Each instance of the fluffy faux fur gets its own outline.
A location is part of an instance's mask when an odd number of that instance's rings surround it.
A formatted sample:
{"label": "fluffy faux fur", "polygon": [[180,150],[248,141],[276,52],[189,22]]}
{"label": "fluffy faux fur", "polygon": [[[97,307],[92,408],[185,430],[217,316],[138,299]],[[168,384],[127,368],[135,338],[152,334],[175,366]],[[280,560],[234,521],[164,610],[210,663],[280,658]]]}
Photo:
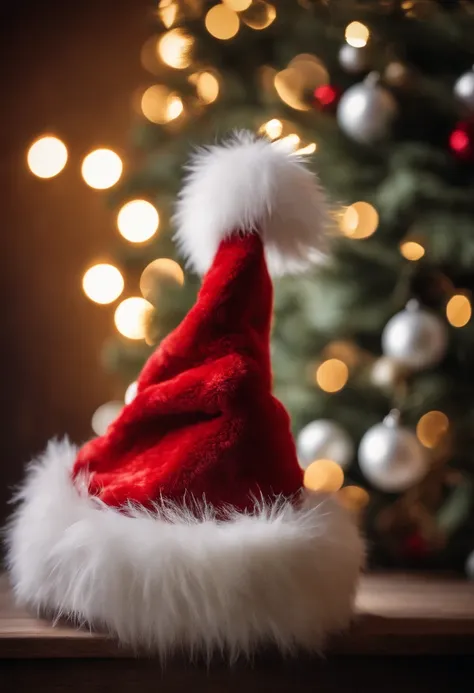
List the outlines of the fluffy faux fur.
{"label": "fluffy faux fur", "polygon": [[301,157],[290,151],[284,142],[271,143],[246,132],[237,134],[224,145],[204,148],[198,151],[188,166],[188,174],[179,197],[175,219],[177,243],[190,266],[200,274],[204,274],[210,266],[221,240],[236,232],[261,232],[265,246],[268,265],[271,273],[275,275],[302,270],[327,250],[327,215],[324,197],[315,175],[304,166]]}
{"label": "fluffy faux fur", "polygon": [[23,487],[18,496],[19,506],[9,528],[9,566],[16,595],[21,602],[106,629],[131,647],[146,647],[164,657],[170,651],[183,648],[190,652],[222,650],[232,657],[253,652],[257,646],[273,642],[284,651],[299,647],[318,652],[327,634],[344,628],[349,622],[353,595],[363,555],[362,544],[351,518],[331,499],[308,499],[299,510],[289,503],[276,501],[273,507],[261,506],[254,515],[233,513],[225,522],[219,521],[210,510],[204,510],[199,520],[191,511],[166,505],[154,513],[130,507],[128,514],[105,505],[72,482],[71,470],[76,454],[76,448],[67,442],[51,442],[43,456],[32,464]]}

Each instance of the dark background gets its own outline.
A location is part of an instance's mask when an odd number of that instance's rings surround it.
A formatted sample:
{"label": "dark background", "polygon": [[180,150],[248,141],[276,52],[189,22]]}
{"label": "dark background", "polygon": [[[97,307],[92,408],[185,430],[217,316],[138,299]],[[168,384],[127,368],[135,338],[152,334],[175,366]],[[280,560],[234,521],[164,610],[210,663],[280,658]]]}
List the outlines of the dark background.
{"label": "dark background", "polygon": [[[4,521],[12,486],[20,480],[24,463],[43,448],[50,437],[67,433],[78,444],[91,436],[90,419],[96,406],[124,392],[102,370],[99,352],[104,339],[113,331],[113,307],[95,305],[84,297],[81,286],[83,271],[95,261],[105,259],[116,235],[114,214],[107,208],[106,193],[87,188],[80,175],[81,158],[96,146],[109,146],[123,156],[126,168],[129,131],[133,118],[131,102],[134,90],[150,81],[140,65],[140,47],[152,31],[153,4],[148,0],[81,0],[68,2],[2,0],[0,7],[2,84],[1,89],[0,167],[2,260],[1,265],[1,391],[0,524]],[[68,147],[69,157],[66,169],[56,178],[44,181],[30,174],[26,165],[26,151],[34,139],[47,131],[58,135]]]}

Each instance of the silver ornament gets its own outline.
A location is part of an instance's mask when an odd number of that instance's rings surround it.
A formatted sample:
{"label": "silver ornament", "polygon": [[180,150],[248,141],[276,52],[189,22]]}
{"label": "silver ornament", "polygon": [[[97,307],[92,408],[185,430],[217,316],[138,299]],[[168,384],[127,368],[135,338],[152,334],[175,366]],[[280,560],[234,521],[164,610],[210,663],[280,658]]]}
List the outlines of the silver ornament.
{"label": "silver ornament", "polygon": [[339,125],[345,134],[361,144],[373,144],[385,139],[389,136],[392,124],[398,112],[397,102],[389,91],[378,84],[378,77],[377,73],[371,73],[364,81],[349,88],[343,95],[340,100],[337,111],[337,118]]}
{"label": "silver ornament", "polygon": [[372,367],[370,377],[371,382],[376,386],[382,389],[393,389],[402,378],[403,378],[404,372],[403,366],[397,361],[391,358],[383,356],[376,360]]}
{"label": "silver ornament", "polygon": [[302,429],[297,438],[297,452],[300,464],[303,468],[307,468],[314,461],[320,459],[329,459],[335,462],[345,469],[350,463],[354,453],[354,448],[352,440],[346,431],[336,422],[324,419],[312,421]]}
{"label": "silver ornament", "polygon": [[427,454],[412,431],[398,425],[398,412],[391,412],[383,422],[372,427],[365,433],[361,441],[358,453],[359,466],[363,474],[373,486],[385,492],[398,493],[406,491],[420,481],[426,474],[428,467]]}
{"label": "silver ornament", "polygon": [[430,368],[442,360],[446,352],[448,344],[448,333],[446,325],[439,316],[420,308],[418,301],[410,301],[404,310],[395,315],[389,320],[382,333],[382,348],[384,355],[396,360],[402,365],[414,371]]}
{"label": "silver ornament", "polygon": [[458,99],[466,108],[469,112],[474,112],[474,65],[473,68],[459,77],[454,86],[454,94]]}
{"label": "silver ornament", "polygon": [[465,570],[466,574],[469,579],[474,581],[474,549],[468,556],[465,565]]}
{"label": "silver ornament", "polygon": [[340,64],[345,71],[351,74],[358,74],[367,71],[370,67],[370,57],[368,48],[366,46],[362,47],[355,47],[348,44],[344,43],[339,52],[338,58]]}

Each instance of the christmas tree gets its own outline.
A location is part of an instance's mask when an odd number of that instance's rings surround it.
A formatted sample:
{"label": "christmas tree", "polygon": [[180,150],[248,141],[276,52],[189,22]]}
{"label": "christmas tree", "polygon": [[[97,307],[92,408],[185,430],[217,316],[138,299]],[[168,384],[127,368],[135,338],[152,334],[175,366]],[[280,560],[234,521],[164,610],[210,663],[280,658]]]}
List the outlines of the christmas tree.
{"label": "christmas tree", "polygon": [[[115,307],[117,333],[104,348],[104,363],[131,384],[125,399],[133,397],[133,381],[151,350],[183,317],[194,300],[200,280],[182,268],[172,242],[172,208],[191,146],[210,142],[236,128],[248,128],[274,141],[285,138],[295,150],[306,155],[328,191],[334,228],[331,258],[308,275],[276,282],[273,358],[276,394],[291,411],[301,464],[308,468],[307,479],[316,488],[329,489],[340,484],[334,463],[345,472],[341,500],[354,510],[366,506],[363,514],[373,562],[380,565],[472,568],[474,545],[474,324],[471,320],[471,293],[474,288],[474,2],[310,0],[162,0],[154,9],[154,22],[141,56],[149,79],[137,98],[137,121],[132,138],[137,157],[134,173],[114,188],[111,200],[120,232],[113,252],[116,264],[126,276],[128,296]],[[88,294],[94,299],[94,270],[101,285],[101,269],[91,268]]]}

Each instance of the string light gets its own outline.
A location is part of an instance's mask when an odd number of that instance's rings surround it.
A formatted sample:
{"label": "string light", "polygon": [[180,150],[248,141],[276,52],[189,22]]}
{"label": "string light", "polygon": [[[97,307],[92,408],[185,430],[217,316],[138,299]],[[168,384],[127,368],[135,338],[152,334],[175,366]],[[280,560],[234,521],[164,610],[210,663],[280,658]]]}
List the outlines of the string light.
{"label": "string light", "polygon": [[340,227],[341,231],[344,235],[353,239],[363,239],[372,235],[377,229],[379,221],[379,217],[375,208],[369,203],[361,201],[349,206],[345,211],[340,220]]}
{"label": "string light", "polygon": [[352,512],[359,512],[365,508],[369,504],[370,496],[366,490],[357,486],[347,486],[338,490],[336,497],[339,503],[348,510]]}
{"label": "string light", "polygon": [[313,142],[300,149],[296,150],[295,154],[297,154],[301,156],[304,156],[312,154],[317,150],[317,144]]}
{"label": "string light", "polygon": [[260,129],[260,133],[266,135],[269,139],[274,140],[278,139],[282,135],[283,129],[283,123],[279,119],[275,118],[263,124]]}
{"label": "string light", "polygon": [[118,401],[110,401],[99,406],[92,416],[91,423],[92,429],[96,435],[101,436],[105,434],[109,426],[120,414],[123,408],[123,403]]}
{"label": "string light", "polygon": [[84,181],[91,187],[95,189],[106,189],[111,187],[116,184],[122,175],[123,167],[122,161],[116,153],[109,149],[97,149],[88,154],[83,161],[81,170]]}
{"label": "string light", "polygon": [[419,243],[414,241],[404,241],[400,246],[400,251],[403,257],[411,261],[416,261],[422,258],[425,254],[425,250],[423,246]]}
{"label": "string light", "polygon": [[300,137],[295,133],[291,133],[280,140],[280,142],[282,142],[286,143],[288,147],[294,150],[299,146],[300,142]]}
{"label": "string light", "polygon": [[168,258],[159,258],[150,263],[143,271],[140,280],[140,290],[142,294],[147,300],[151,301],[156,291],[158,283],[170,281],[175,284],[183,287],[185,279],[183,270],[177,262]]}
{"label": "string light", "polygon": [[141,109],[146,118],[152,122],[159,124],[164,124],[177,118],[183,112],[183,103],[180,97],[176,94],[170,92],[167,87],[160,85],[153,85],[145,90],[141,99]]}
{"label": "string light", "polygon": [[238,15],[226,5],[222,4],[217,4],[208,11],[205,18],[205,25],[208,32],[214,37],[221,40],[228,40],[234,37],[239,32],[240,21]]}
{"label": "string light", "polygon": [[191,52],[194,41],[192,37],[185,33],[182,29],[176,28],[169,31],[158,40],[157,47],[158,53],[162,60],[168,65],[176,69],[185,69],[191,64],[192,58]]}
{"label": "string light", "polygon": [[59,174],[64,168],[67,162],[68,156],[67,148],[63,142],[54,136],[43,136],[35,141],[30,147],[27,154],[27,160],[28,166],[31,172],[38,177],[46,179],[51,178]]}
{"label": "string light", "polygon": [[153,307],[148,301],[141,297],[131,297],[124,300],[120,303],[115,311],[114,320],[116,327],[120,334],[130,339],[135,340],[145,339],[146,333],[146,321]]}
{"label": "string light", "polygon": [[339,391],[346,385],[349,375],[349,371],[347,365],[342,361],[338,359],[329,359],[320,364],[316,372],[316,382],[323,391],[330,393],[334,393]]}
{"label": "string light", "polygon": [[436,447],[447,432],[449,428],[449,419],[442,411],[430,411],[422,416],[418,422],[416,429],[416,433],[419,440],[424,446],[431,449]]}
{"label": "string light", "polygon": [[127,202],[120,210],[117,217],[117,223],[120,234],[128,241],[134,243],[142,243],[150,239],[157,231],[159,224],[159,215],[157,210],[150,202],[140,199]]}
{"label": "string light", "polygon": [[198,73],[195,77],[196,90],[199,98],[204,104],[211,104],[216,100],[219,94],[219,81],[215,75],[208,71]]}
{"label": "string light", "polygon": [[346,28],[345,32],[345,36],[346,42],[350,45],[354,47],[359,48],[366,46],[370,35],[369,29],[363,24],[359,22],[355,21],[349,24]]}
{"label": "string light", "polygon": [[342,468],[334,461],[327,459],[319,459],[308,466],[304,474],[304,485],[306,489],[317,492],[326,493],[335,493],[340,489],[344,481],[344,474]]}
{"label": "string light", "polygon": [[84,274],[82,284],[84,292],[89,299],[100,304],[108,304],[116,300],[122,293],[124,286],[124,280],[122,274],[115,266],[108,264],[96,264],[88,269]]}
{"label": "string light", "polygon": [[446,308],[446,314],[448,322],[454,327],[458,328],[463,327],[470,321],[472,314],[472,309],[470,301],[468,297],[462,294],[453,295],[448,302]]}
{"label": "string light", "polygon": [[223,3],[229,7],[232,10],[236,12],[240,12],[244,11],[249,8],[252,3],[252,0],[223,0]]}
{"label": "string light", "polygon": [[250,8],[249,13],[245,14],[242,18],[245,24],[255,30],[263,30],[272,24],[275,19],[277,14],[275,6],[262,0],[254,0]]}
{"label": "string light", "polygon": [[138,383],[135,381],[131,383],[130,384],[127,388],[124,395],[124,401],[126,405],[130,404],[135,398],[137,394]]}
{"label": "string light", "polygon": [[160,0],[158,7],[158,13],[163,24],[168,29],[173,25],[176,20],[178,12],[178,7],[177,3],[172,0]]}

